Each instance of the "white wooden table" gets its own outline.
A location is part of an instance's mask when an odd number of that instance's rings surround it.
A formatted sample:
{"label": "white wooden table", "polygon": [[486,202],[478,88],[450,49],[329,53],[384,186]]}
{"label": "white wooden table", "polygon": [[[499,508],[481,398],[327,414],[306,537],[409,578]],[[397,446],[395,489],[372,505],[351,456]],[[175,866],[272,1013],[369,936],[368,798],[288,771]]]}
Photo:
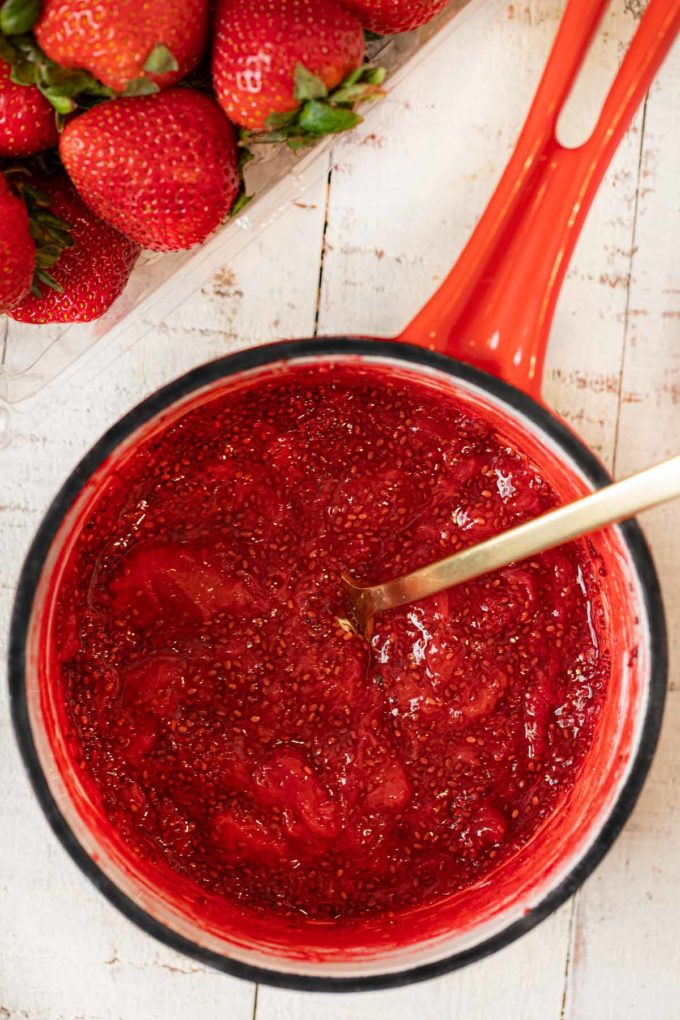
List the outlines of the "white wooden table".
{"label": "white wooden table", "polygon": [[[80,388],[71,378],[61,407],[35,426],[18,429],[11,449],[0,452],[0,615],[3,645],[13,592],[24,551],[50,498],[76,461],[99,434],[136,401],[173,376],[211,357],[268,339],[345,331],[387,336],[406,323],[450,265],[485,203],[512,145],[553,36],[560,5],[559,0],[481,0],[464,14],[451,40],[389,96],[353,136],[339,141],[329,154],[329,178],[272,224],[259,243],[205,279],[188,301],[155,310],[150,329],[136,345]],[[156,943],[132,926],[93,890],[51,835],[30,791],[13,742],[4,687],[0,700],[0,1017],[29,1020],[328,1020],[394,1020],[416,1016],[432,1020],[615,1020],[680,1018],[680,645],[680,512],[677,506],[649,513],[644,522],[655,553],[665,593],[672,647],[671,689],[661,746],[641,800],[615,848],[577,896],[537,930],[492,958],[434,982],[392,992],[324,997],[254,987],[197,965]],[[680,48],[675,48],[614,161],[577,251],[554,323],[546,383],[547,397],[620,476],[680,449]],[[619,0],[592,76],[613,67],[641,5],[635,0]]]}

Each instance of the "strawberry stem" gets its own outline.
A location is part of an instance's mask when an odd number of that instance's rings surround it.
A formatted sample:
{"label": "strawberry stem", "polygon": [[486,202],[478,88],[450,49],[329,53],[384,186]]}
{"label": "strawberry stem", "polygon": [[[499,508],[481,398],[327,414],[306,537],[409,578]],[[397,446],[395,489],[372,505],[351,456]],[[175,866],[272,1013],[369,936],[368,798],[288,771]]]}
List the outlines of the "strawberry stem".
{"label": "strawberry stem", "polygon": [[292,150],[315,144],[319,139],[327,135],[340,133],[351,129],[361,122],[362,118],[354,109],[358,103],[377,99],[385,94],[380,87],[386,79],[386,71],[383,67],[361,66],[350,73],[335,90],[329,92],[322,80],[298,62],[294,74],[294,95],[301,105],[295,110],[284,113],[272,113],[267,119],[265,132],[241,131],[241,145],[286,143]]}

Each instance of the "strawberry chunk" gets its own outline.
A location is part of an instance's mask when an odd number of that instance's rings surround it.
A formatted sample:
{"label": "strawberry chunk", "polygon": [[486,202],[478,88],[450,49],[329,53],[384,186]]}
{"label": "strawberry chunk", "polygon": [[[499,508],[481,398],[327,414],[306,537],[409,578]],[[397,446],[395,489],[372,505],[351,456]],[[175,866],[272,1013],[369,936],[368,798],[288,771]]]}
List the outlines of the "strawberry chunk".
{"label": "strawberry chunk", "polygon": [[123,679],[123,700],[125,704],[143,709],[164,718],[171,716],[178,705],[181,692],[185,685],[184,670],[181,663],[175,656],[159,656],[144,661],[128,669]]}
{"label": "strawberry chunk", "polygon": [[246,815],[235,808],[219,812],[213,817],[211,827],[213,840],[224,850],[237,860],[247,860],[254,858],[266,861],[277,860],[286,853],[286,841],[275,834],[271,827],[258,819]]}
{"label": "strawberry chunk", "polygon": [[377,783],[368,795],[364,803],[365,810],[369,812],[384,810],[398,812],[407,804],[411,796],[411,785],[408,780],[403,766],[398,761],[389,761],[382,767],[377,777]]}
{"label": "strawberry chunk", "polygon": [[280,751],[267,762],[262,764],[254,773],[254,794],[260,803],[285,808],[286,826],[290,835],[303,839],[309,837],[326,840],[335,838],[340,830],[340,819],[338,809],[321,782],[310,767],[306,765],[302,757],[292,752]]}
{"label": "strawberry chunk", "polygon": [[190,546],[176,546],[155,542],[140,544],[124,558],[109,586],[117,612],[132,614],[134,624],[144,627],[158,621],[204,623],[217,613],[227,612],[237,616],[249,614],[255,604],[255,597],[244,579],[223,574],[207,550]]}

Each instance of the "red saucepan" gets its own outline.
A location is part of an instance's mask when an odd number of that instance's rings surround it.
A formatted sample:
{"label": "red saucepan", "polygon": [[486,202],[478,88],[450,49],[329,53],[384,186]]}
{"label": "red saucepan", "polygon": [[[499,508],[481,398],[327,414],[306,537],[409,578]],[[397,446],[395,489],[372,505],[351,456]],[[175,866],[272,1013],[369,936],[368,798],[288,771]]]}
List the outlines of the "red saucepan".
{"label": "red saucepan", "polygon": [[664,614],[654,567],[643,537],[635,522],[607,530],[592,539],[605,567],[604,591],[613,669],[596,736],[574,794],[509,870],[499,869],[492,882],[425,910],[405,943],[396,935],[377,941],[362,937],[361,927],[340,947],[328,929],[311,927],[294,946],[273,929],[258,934],[206,925],[167,891],[157,889],[122,846],[101,832],[99,805],[79,780],[62,727],[63,708],[51,674],[49,653],[57,588],[64,562],[91,507],[112,473],[153,430],[216,395],[301,361],[332,364],[347,359],[380,364],[385,372],[435,380],[493,422],[501,435],[533,459],[540,472],[566,502],[608,482],[608,476],[593,454],[540,401],[541,372],[552,314],[574,244],[597,187],[617,145],[680,26],[680,0],[651,0],[588,142],[570,151],[555,141],[555,124],[607,3],[603,0],[569,0],[544,76],[510,164],[465,251],[441,289],[395,342],[348,338],[288,342],[256,348],[203,366],[151,396],[109,431],[77,467],[52,504],[33,543],[20,580],[11,631],[10,674],[14,727],[36,794],[54,830],[72,857],[103,893],[132,920],[165,943],[224,971],[273,984],[329,990],[384,987],[436,975],[491,953],[537,924],[574,892],[609,849],[636,801],[655,749],[664,703],[667,663]]}

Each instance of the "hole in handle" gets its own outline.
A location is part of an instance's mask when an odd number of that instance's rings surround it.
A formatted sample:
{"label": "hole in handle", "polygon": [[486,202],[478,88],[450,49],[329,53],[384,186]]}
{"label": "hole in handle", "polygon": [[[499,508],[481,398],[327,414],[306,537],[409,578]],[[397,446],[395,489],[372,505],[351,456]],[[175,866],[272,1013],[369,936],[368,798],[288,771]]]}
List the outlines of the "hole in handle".
{"label": "hole in handle", "polygon": [[642,0],[614,0],[608,6],[576,79],[559,115],[556,126],[556,138],[564,148],[575,149],[584,144],[590,137],[597,122],[605,100],[632,40],[646,5]]}

